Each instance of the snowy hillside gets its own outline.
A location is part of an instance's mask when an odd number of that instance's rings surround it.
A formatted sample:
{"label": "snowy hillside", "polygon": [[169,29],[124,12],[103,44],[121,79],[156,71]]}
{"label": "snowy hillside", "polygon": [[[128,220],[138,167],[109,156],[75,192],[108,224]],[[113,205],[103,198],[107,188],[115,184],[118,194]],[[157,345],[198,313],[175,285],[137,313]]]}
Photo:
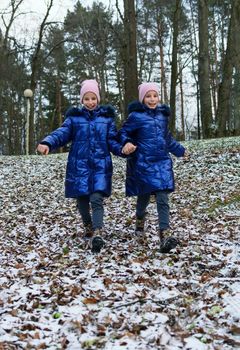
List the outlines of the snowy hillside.
{"label": "snowy hillside", "polygon": [[105,203],[105,226],[107,245],[99,255],[93,255],[81,238],[82,228],[74,200],[64,199],[64,179],[67,154],[43,156],[19,157],[0,157],[0,349],[55,349],[153,350],[157,349],[172,350],[183,349],[187,350],[240,349],[240,266],[240,138],[228,138],[216,140],[198,141],[185,143],[192,155],[190,163],[174,158],[176,190],[171,196],[171,226],[182,243],[170,254],[160,254],[157,233],[157,217],[154,200],[149,205],[147,221],[148,227],[144,237],[137,237],[134,233],[134,199],[124,198],[125,160],[114,158],[113,194]]}

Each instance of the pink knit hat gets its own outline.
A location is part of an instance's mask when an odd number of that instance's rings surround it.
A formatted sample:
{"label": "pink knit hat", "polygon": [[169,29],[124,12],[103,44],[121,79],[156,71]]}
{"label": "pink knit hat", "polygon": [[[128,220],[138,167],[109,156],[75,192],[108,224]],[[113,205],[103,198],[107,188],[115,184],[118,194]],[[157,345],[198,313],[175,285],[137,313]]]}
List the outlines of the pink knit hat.
{"label": "pink knit hat", "polygon": [[158,83],[150,82],[146,82],[144,83],[143,83],[138,86],[139,94],[139,101],[142,103],[144,99],[144,98],[148,91],[156,91],[159,95],[159,88],[157,84]]}
{"label": "pink knit hat", "polygon": [[80,100],[81,104],[84,96],[87,92],[91,92],[95,94],[97,96],[98,104],[100,101],[100,94],[98,84],[96,80],[91,79],[89,80],[85,80],[81,83],[80,96]]}

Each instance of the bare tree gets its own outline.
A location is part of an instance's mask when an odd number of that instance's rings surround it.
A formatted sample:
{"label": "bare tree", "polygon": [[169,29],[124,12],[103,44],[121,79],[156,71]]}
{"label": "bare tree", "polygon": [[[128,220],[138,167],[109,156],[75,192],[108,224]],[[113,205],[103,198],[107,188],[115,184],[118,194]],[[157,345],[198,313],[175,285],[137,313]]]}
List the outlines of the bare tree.
{"label": "bare tree", "polygon": [[176,0],[173,21],[173,32],[172,53],[171,75],[170,101],[171,113],[171,117],[169,125],[171,130],[173,134],[175,134],[176,128],[176,90],[178,74],[178,44],[179,26],[179,22],[181,7],[181,0]]}
{"label": "bare tree", "polygon": [[12,0],[10,4],[11,6],[10,18],[8,23],[6,23],[3,13],[2,16],[2,20],[5,27],[5,34],[3,40],[3,49],[6,49],[8,45],[9,37],[9,33],[11,28],[13,24],[15,19],[21,14],[18,12],[20,6],[23,2],[25,0],[20,0],[18,1]]}
{"label": "bare tree", "polygon": [[1,79],[0,86],[0,102],[1,128],[0,132],[2,140],[1,152],[5,152],[11,154],[20,154],[22,147],[22,135],[24,128],[24,122],[22,114],[19,108],[21,100],[22,87],[21,85],[24,81],[23,67],[20,64],[17,53],[16,40],[10,36],[10,32],[16,18],[21,14],[19,11],[20,6],[24,0],[17,1],[13,0],[10,3],[8,8],[2,12],[1,17],[4,28],[4,34],[0,29],[0,75]]}
{"label": "bare tree", "polygon": [[33,153],[35,148],[35,136],[34,115],[34,97],[37,84],[38,74],[39,70],[40,58],[41,47],[43,42],[44,32],[46,28],[50,23],[47,22],[48,16],[49,18],[50,11],[53,5],[53,0],[50,0],[47,6],[46,12],[44,17],[40,25],[36,47],[32,56],[31,63],[30,87],[33,93],[33,98],[31,99],[30,106],[29,131],[29,149],[30,153]]}
{"label": "bare tree", "polygon": [[136,21],[135,4],[135,0],[124,0],[124,33],[125,37],[124,44],[124,95],[125,108],[127,111],[127,106],[130,101],[137,98],[137,88],[138,84],[137,71],[137,57],[136,34]]}
{"label": "bare tree", "polygon": [[230,125],[231,107],[231,96],[233,76],[233,67],[240,69],[240,45],[239,41],[240,29],[240,5],[239,0],[234,0],[232,3],[231,14],[229,26],[228,35],[227,46],[224,61],[222,76],[222,80],[220,84],[218,98],[217,121],[218,127],[217,132],[219,137],[226,136],[229,134]]}
{"label": "bare tree", "polygon": [[209,46],[208,23],[208,17],[209,13],[207,0],[198,0],[198,10],[199,32],[199,69],[198,73],[199,77],[199,82],[200,102],[201,112],[202,134],[203,138],[207,138],[211,137],[212,133],[212,115],[211,94],[210,90],[209,69]]}
{"label": "bare tree", "polygon": [[181,128],[182,132],[181,139],[184,140],[185,140],[186,133],[185,130],[184,110],[184,97],[183,80],[183,70],[181,66],[181,62],[179,62],[179,79],[180,91],[181,109],[181,114],[180,112],[181,119],[180,117],[181,123]]}
{"label": "bare tree", "polygon": [[167,89],[167,81],[165,72],[164,53],[164,35],[166,35],[166,26],[163,20],[164,16],[162,14],[161,8],[158,6],[156,6],[156,11],[155,9],[156,15],[156,32],[158,40],[158,44],[160,53],[160,63],[161,83],[161,103],[165,103],[167,104],[169,103],[169,99]]}

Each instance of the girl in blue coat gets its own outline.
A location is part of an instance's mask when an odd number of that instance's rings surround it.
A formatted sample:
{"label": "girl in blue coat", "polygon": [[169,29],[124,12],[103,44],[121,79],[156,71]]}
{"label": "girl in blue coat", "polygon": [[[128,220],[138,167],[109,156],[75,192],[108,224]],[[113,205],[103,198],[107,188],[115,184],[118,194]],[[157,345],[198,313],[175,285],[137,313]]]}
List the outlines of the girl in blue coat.
{"label": "girl in blue coat", "polygon": [[[121,146],[117,141],[117,132],[114,119],[115,115],[113,107],[109,106],[99,106],[100,96],[98,84],[95,80],[84,80],[81,86],[80,95],[80,101],[84,107],[80,108],[72,108],[67,111],[65,120],[62,126],[43,139],[36,149],[41,153],[46,155],[51,151],[64,145],[71,142],[71,147],[69,152],[66,172],[65,187],[65,196],[69,198],[76,198],[79,210],[85,229],[85,238],[90,239],[92,251],[97,253],[102,248],[104,242],[101,236],[101,232],[103,225],[103,198],[111,195],[112,171],[112,161],[110,152],[116,155],[121,155]],[[92,210],[92,215],[90,211],[90,205]]]}
{"label": "girl in blue coat", "polygon": [[177,246],[177,239],[172,236],[169,226],[169,205],[168,196],[170,192],[174,191],[174,183],[173,164],[169,152],[178,157],[188,157],[188,154],[184,147],[173,138],[168,128],[168,123],[170,114],[170,110],[168,106],[159,104],[159,98],[158,87],[156,83],[151,82],[147,83],[142,83],[139,87],[139,100],[130,104],[128,109],[129,115],[127,119],[119,133],[121,142],[124,146],[122,151],[127,155],[131,153],[135,147],[135,152],[128,158],[127,163],[126,186],[126,196],[137,196],[136,213],[136,231],[144,231],[146,209],[152,194],[156,197],[159,224],[160,247],[160,251],[166,253]]}

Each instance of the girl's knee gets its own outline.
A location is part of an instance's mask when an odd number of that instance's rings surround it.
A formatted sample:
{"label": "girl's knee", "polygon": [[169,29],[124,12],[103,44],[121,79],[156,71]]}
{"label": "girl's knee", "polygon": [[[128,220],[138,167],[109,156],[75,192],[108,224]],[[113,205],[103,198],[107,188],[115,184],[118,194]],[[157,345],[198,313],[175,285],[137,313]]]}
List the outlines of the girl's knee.
{"label": "girl's knee", "polygon": [[103,195],[101,193],[97,192],[93,194],[92,194],[90,198],[91,204],[94,207],[98,206],[102,206],[103,204]]}

